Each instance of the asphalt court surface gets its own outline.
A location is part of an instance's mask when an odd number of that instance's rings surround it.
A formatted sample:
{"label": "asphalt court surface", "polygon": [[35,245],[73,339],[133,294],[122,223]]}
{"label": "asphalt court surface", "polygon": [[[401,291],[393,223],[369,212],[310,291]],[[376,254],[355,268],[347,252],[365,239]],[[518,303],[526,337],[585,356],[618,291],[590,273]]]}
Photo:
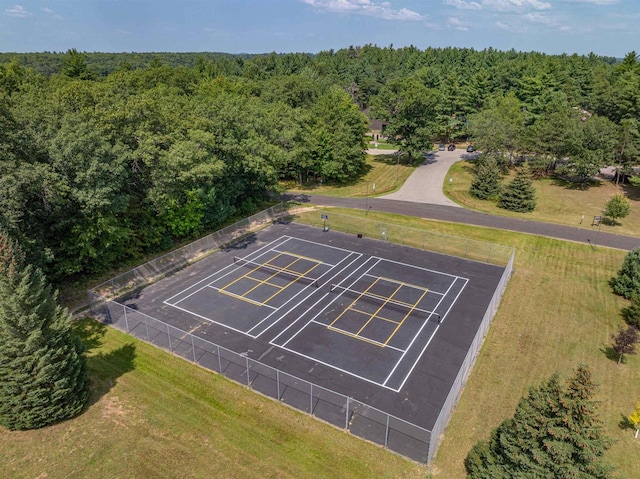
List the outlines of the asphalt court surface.
{"label": "asphalt court surface", "polygon": [[405,247],[383,241],[293,224],[277,224],[148,287],[123,301],[127,305],[181,329],[293,375],[364,402],[427,428],[432,427],[453,382],[503,272],[500,267]]}

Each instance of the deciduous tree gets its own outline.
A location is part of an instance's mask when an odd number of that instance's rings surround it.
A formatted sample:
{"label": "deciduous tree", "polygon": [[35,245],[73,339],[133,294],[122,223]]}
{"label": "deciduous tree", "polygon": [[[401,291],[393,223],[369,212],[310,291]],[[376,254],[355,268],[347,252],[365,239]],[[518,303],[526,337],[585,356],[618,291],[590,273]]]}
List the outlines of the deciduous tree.
{"label": "deciduous tree", "polygon": [[637,438],[640,431],[640,401],[635,404],[637,405],[636,406],[634,412],[628,416],[629,421],[633,424],[636,430],[635,431],[634,437]]}
{"label": "deciduous tree", "polygon": [[622,362],[624,355],[634,354],[636,345],[640,340],[638,329],[634,326],[630,325],[626,329],[622,328],[619,329],[617,334],[612,335],[611,338],[613,340],[612,347],[614,351],[618,354],[618,365]]}
{"label": "deciduous tree", "polygon": [[616,193],[611,197],[607,203],[604,211],[604,215],[612,219],[613,224],[615,224],[617,219],[623,218],[629,215],[631,209],[631,205],[628,199],[621,193]]}

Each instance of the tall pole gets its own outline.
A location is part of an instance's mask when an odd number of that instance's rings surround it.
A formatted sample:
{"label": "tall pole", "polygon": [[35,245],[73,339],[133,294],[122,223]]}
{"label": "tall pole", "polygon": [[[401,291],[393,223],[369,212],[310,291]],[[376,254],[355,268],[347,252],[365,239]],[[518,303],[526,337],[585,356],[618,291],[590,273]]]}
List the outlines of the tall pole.
{"label": "tall pole", "polygon": [[369,214],[368,213],[368,200],[369,182],[370,181],[367,177],[366,196],[365,211],[365,215]]}

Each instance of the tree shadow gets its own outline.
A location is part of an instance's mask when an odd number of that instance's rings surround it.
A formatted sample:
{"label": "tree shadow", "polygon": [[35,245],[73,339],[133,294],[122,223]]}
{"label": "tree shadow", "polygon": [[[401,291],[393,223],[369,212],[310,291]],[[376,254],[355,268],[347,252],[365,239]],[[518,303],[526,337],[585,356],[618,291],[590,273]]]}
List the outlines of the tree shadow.
{"label": "tree shadow", "polygon": [[[617,363],[618,363],[619,359],[619,355],[611,346],[603,345],[600,349],[600,351],[604,354],[606,358]],[[623,355],[622,359],[619,364],[624,364],[625,362],[625,356]]]}
{"label": "tree shadow", "polygon": [[96,403],[115,386],[119,377],[135,369],[135,362],[136,354],[135,345],[131,342],[109,351],[102,351],[92,354],[95,350],[103,346],[108,326],[95,320],[88,319],[78,322],[74,329],[87,348],[87,367],[90,380],[90,394],[85,409]]}
{"label": "tree shadow", "polygon": [[635,425],[630,421],[628,417],[623,414],[619,414],[621,418],[618,424],[618,426],[622,431],[629,429],[635,431]]}
{"label": "tree shadow", "polygon": [[556,176],[552,178],[553,185],[564,188],[569,190],[586,191],[593,188],[601,187],[603,183],[601,180],[593,179],[583,181],[579,180],[573,180],[566,177]]}
{"label": "tree shadow", "polygon": [[623,183],[622,186],[625,195],[629,200],[638,201],[640,200],[640,187],[634,186],[630,184],[626,183]]}

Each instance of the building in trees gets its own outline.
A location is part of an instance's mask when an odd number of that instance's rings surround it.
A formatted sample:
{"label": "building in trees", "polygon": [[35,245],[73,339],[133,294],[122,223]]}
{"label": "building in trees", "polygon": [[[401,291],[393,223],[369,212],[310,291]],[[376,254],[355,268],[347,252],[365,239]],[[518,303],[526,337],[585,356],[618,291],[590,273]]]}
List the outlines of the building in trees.
{"label": "building in trees", "polygon": [[566,382],[566,386],[562,387],[557,373],[539,386],[531,388],[528,395],[520,400],[513,417],[506,420],[492,432],[488,442],[479,441],[472,449],[465,460],[469,478],[503,479],[519,477],[559,478],[563,477],[610,478],[611,468],[602,462],[602,457],[611,441],[605,436],[603,426],[596,412],[598,403],[593,398],[596,386],[592,380],[590,370],[585,366],[579,366]]}
{"label": "building in trees", "polygon": [[46,281],[42,272],[30,265],[26,265],[21,252],[4,233],[0,230],[0,425],[13,430],[39,428],[77,415],[82,409],[88,397],[88,379],[83,345],[71,329],[69,313],[55,302],[57,294]]}

